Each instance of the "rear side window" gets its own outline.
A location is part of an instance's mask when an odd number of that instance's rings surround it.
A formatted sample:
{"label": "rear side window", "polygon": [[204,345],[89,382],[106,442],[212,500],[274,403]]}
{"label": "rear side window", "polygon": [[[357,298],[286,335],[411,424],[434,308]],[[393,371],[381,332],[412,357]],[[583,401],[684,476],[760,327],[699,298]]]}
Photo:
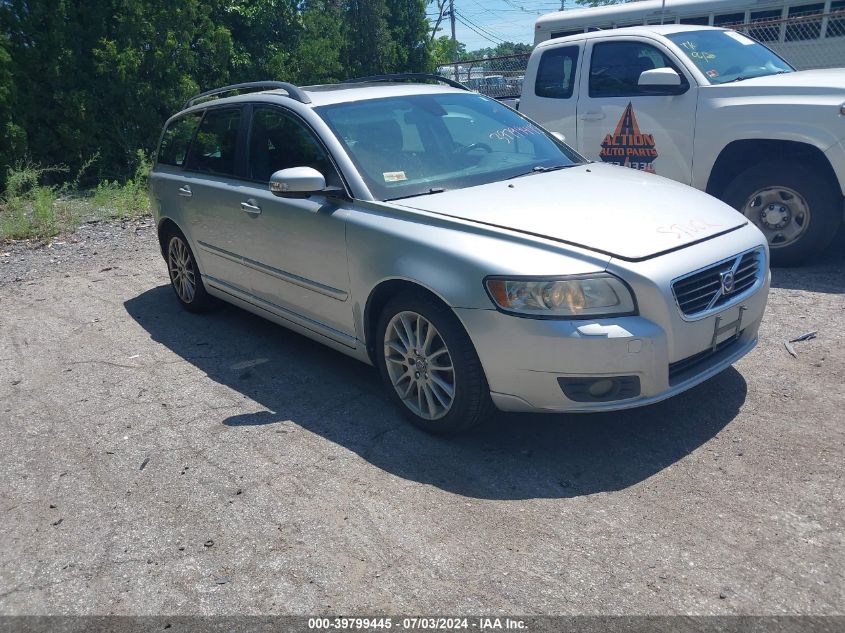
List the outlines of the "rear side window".
{"label": "rear side window", "polygon": [[563,99],[572,98],[579,51],[579,46],[566,46],[545,51],[541,56],[535,86],[535,95],[541,97]]}
{"label": "rear side window", "polygon": [[196,112],[187,115],[173,121],[169,124],[164,132],[158,154],[158,163],[182,167],[185,162],[190,144],[202,113]]}
{"label": "rear side window", "polygon": [[235,175],[235,159],[237,148],[241,114],[241,109],[216,109],[207,111],[198,129],[195,140],[191,148],[188,161],[188,168],[192,170],[224,175]]}
{"label": "rear side window", "polygon": [[668,57],[652,45],[633,41],[597,43],[593,46],[589,82],[589,97],[629,97],[649,94],[648,90],[641,88],[638,84],[641,73],[648,70],[667,67],[675,69],[681,76],[682,84],[686,84],[686,80],[675,64],[670,61]]}

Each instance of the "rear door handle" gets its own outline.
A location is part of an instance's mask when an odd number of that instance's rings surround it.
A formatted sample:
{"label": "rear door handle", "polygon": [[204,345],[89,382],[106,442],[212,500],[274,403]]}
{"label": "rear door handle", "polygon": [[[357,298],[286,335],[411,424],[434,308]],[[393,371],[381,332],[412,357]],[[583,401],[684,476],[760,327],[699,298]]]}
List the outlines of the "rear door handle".
{"label": "rear door handle", "polygon": [[255,204],[255,199],[247,199],[249,200],[240,203],[241,210],[249,214],[255,215],[259,215],[261,212],[261,208]]}
{"label": "rear door handle", "polygon": [[594,112],[589,112],[582,114],[579,118],[585,121],[596,121],[604,119],[606,115],[604,112],[596,111]]}
{"label": "rear door handle", "polygon": [[178,192],[180,196],[189,198],[192,197],[192,191],[189,185],[184,185],[178,189]]}

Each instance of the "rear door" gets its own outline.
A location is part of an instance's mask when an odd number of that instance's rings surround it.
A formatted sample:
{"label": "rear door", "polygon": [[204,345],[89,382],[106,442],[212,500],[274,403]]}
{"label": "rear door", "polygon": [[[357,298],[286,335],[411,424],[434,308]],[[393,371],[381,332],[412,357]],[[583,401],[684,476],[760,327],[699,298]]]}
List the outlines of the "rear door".
{"label": "rear door", "polygon": [[242,106],[208,108],[199,126],[187,158],[185,168],[178,182],[178,194],[184,197],[184,229],[193,243],[203,275],[214,281],[224,282],[246,291],[249,287],[249,276],[240,259],[242,244],[238,238],[238,225],[242,217],[239,189],[243,188],[244,150],[242,139],[245,132],[245,118]]}
{"label": "rear door", "polygon": [[574,147],[577,141],[576,108],[579,65],[581,61],[584,41],[569,43],[546,49],[538,56],[532,57],[531,63],[536,64],[536,68],[527,68],[519,110],[551,131],[562,133],[570,145]]}
{"label": "rear door", "polygon": [[[580,94],[577,107],[578,149],[587,157],[661,175],[690,185],[691,177],[697,95],[697,85],[686,73],[681,63],[656,40],[633,37],[599,38],[588,40],[580,80]],[[685,91],[681,94],[658,94],[655,89],[642,88],[637,84],[643,71],[670,66],[679,72]]]}

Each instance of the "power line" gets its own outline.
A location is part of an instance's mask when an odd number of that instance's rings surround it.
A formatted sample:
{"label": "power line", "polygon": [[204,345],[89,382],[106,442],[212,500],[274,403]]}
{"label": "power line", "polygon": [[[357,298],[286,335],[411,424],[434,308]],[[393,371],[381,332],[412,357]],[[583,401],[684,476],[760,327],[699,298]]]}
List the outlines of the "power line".
{"label": "power line", "polygon": [[497,45],[504,42],[502,40],[492,39],[492,37],[486,35],[477,30],[464,21],[459,15],[456,15],[456,19],[464,26],[470,30],[483,39],[487,41]]}
{"label": "power line", "polygon": [[468,22],[472,26],[493,38],[501,41],[502,42],[506,41],[501,35],[494,32],[476,23],[471,20],[465,15],[461,13],[456,10],[455,12],[457,16]]}

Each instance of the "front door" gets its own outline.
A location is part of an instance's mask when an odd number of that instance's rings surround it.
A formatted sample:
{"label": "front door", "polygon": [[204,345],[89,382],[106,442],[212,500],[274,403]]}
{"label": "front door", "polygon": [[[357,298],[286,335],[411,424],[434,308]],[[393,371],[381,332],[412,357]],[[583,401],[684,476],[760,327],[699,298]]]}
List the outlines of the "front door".
{"label": "front door", "polygon": [[315,195],[301,199],[277,197],[269,191],[269,178],[274,172],[286,168],[308,166],[321,171],[329,185],[343,187],[343,183],[326,151],[313,133],[300,118],[278,106],[254,105],[248,141],[248,178],[251,184],[241,190],[241,216],[238,234],[245,265],[253,271],[251,276],[252,292],[259,299],[280,308],[280,314],[298,318],[302,324],[336,340],[349,344],[355,336],[349,290],[350,286],[346,252],[345,230],[346,206],[341,200],[323,195]]}
{"label": "front door", "polygon": [[[663,49],[654,41],[633,37],[622,40],[593,39],[587,43],[584,71],[580,79],[580,94],[577,108],[578,148],[586,157],[661,175],[688,184],[691,180],[697,89],[670,52]],[[638,86],[640,74],[645,71],[669,66],[679,72],[685,91],[681,94],[654,94],[654,90]]]}

